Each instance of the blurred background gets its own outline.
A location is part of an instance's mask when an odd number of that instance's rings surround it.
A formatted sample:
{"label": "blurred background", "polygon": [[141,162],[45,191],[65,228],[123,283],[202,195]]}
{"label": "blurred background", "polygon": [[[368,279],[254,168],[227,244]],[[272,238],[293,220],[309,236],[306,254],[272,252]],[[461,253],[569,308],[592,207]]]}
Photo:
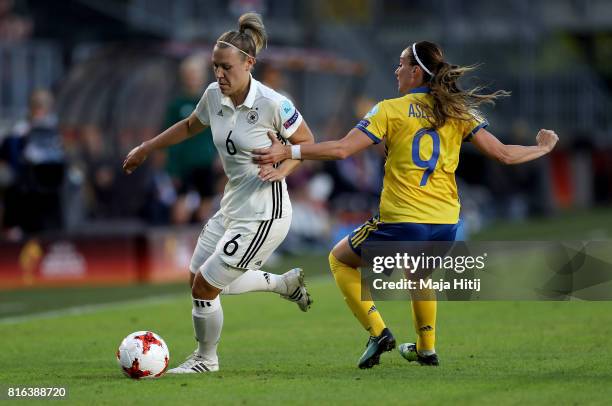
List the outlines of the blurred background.
{"label": "blurred background", "polygon": [[[491,90],[508,89],[513,95],[483,112],[490,123],[489,130],[506,143],[532,144],[539,128],[555,129],[562,141],[551,155],[532,163],[511,167],[488,160],[466,144],[457,174],[462,204],[462,239],[608,239],[612,234],[612,5],[609,0],[514,0],[492,2],[481,0],[318,0],[306,1],[292,0],[0,0],[0,287],[7,289],[33,286],[172,281],[183,280],[200,227],[218,207],[225,180],[208,133],[153,155],[132,176],[124,176],[120,166],[128,150],[190,114],[213,75],[209,60],[212,47],[219,34],[236,27],[238,15],[252,10],[261,14],[269,34],[269,46],[259,56],[254,77],[294,100],[319,141],[340,138],[380,99],[397,97],[394,73],[401,51],[415,41],[428,40],[442,45],[447,60],[456,64],[481,64],[476,76],[467,79],[466,84],[483,83]],[[324,272],[326,251],[337,241],[376,212],[383,173],[384,149],[373,148],[341,162],[306,162],[288,180],[294,212],[291,232],[271,264],[272,269],[288,261],[315,264],[316,271]]]}

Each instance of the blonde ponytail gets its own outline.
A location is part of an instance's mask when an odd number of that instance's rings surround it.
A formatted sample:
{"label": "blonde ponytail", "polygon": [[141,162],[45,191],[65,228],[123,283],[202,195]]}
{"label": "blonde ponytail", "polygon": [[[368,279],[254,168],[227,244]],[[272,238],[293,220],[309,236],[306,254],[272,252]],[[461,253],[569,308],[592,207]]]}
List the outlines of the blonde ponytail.
{"label": "blonde ponytail", "polygon": [[239,28],[238,31],[227,31],[218,38],[217,42],[217,46],[224,48],[231,46],[235,47],[244,54],[254,57],[258,54],[260,50],[266,46],[267,42],[267,34],[261,16],[256,13],[246,13],[241,15],[238,21]]}
{"label": "blonde ponytail", "polygon": [[262,19],[260,15],[256,13],[246,13],[241,15],[238,21],[239,25],[239,32],[250,36],[255,44],[255,54],[258,54],[260,50],[266,46],[267,40],[267,34]]}

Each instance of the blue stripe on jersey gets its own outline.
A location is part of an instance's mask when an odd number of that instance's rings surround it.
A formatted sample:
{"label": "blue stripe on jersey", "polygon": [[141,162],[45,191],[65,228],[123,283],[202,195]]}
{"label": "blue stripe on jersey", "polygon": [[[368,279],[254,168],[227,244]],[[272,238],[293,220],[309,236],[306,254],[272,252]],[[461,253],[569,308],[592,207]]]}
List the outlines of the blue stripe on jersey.
{"label": "blue stripe on jersey", "polygon": [[414,88],[407,92],[408,94],[419,93],[430,93],[430,88],[427,86],[423,86],[415,88]]}
{"label": "blue stripe on jersey", "polygon": [[485,128],[489,125],[488,121],[484,121],[478,125],[473,129],[470,132],[464,139],[464,140],[468,141],[472,139],[476,132],[482,128]]}
{"label": "blue stripe on jersey", "polygon": [[370,132],[364,127],[361,125],[359,124],[354,127],[360,130],[364,133],[376,144],[380,143],[381,141],[381,139],[380,139]]}

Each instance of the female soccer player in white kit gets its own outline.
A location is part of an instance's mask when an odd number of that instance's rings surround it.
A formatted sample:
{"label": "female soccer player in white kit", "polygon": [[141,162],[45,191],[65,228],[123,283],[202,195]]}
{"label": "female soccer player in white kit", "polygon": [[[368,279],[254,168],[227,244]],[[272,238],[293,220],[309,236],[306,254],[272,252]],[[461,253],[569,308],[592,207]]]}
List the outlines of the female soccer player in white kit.
{"label": "female soccer player in white kit", "polygon": [[168,373],[194,373],[215,371],[219,369],[217,349],[223,322],[223,314],[218,294],[222,292],[232,294],[260,290],[275,291],[287,299],[296,302],[304,312],[311,302],[303,283],[302,271],[297,268],[279,276],[258,270],[287,235],[291,221],[291,207],[284,178],[295,169],[299,161],[289,160],[266,170],[272,172],[272,182],[259,180],[260,167],[252,162],[251,150],[271,145],[267,133],[272,130],[284,142],[289,139],[292,144],[313,143],[313,136],[299,112],[288,99],[254,79],[250,73],[255,63],[255,56],[266,42],[266,34],[260,15],[248,13],[239,17],[239,30],[227,32],[220,36],[214,47],[212,59],[216,81],[209,85],[192,114],[152,139],[133,149],[124,160],[124,170],[129,174],[144,161],[151,151],[178,143],[210,126],[215,144],[228,179],[219,211],[207,222],[200,236],[190,265],[193,302],[192,316],[198,349],[184,362]]}

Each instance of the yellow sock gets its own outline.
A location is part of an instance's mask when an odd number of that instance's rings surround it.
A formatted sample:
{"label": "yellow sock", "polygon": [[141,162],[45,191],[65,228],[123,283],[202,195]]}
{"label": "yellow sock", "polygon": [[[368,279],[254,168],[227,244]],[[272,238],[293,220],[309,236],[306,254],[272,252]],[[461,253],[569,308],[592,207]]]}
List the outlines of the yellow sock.
{"label": "yellow sock", "polygon": [[[431,300],[412,300],[412,311],[415,330],[418,335],[417,344],[417,351],[435,352],[435,329],[437,306],[437,302],[435,297],[435,293],[431,292],[432,298]],[[419,292],[419,297],[423,297],[423,291]]]}
{"label": "yellow sock", "polygon": [[386,326],[372,300],[361,301],[361,276],[359,271],[339,261],[330,252],[329,259],[330,268],[337,285],[343,294],[347,304],[355,316],[366,330],[373,336],[378,336]]}

